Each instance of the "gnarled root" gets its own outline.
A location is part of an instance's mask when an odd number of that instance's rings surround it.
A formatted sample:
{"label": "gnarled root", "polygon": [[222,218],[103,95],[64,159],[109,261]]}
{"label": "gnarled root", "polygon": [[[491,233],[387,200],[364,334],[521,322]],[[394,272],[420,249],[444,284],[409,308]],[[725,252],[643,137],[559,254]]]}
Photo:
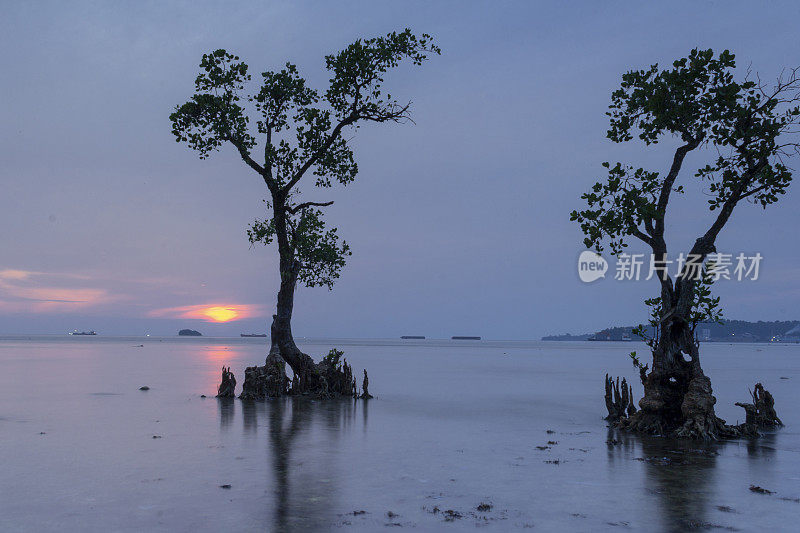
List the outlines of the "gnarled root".
{"label": "gnarled root", "polygon": [[316,371],[320,377],[322,386],[317,394],[327,397],[344,396],[354,396],[355,390],[354,379],[351,366],[347,363],[346,359],[341,359],[343,352],[333,348],[329,353],[320,363],[316,365]]}
{"label": "gnarled root", "polygon": [[700,413],[686,419],[681,427],[677,428],[673,433],[675,437],[686,439],[701,440],[718,440],[738,436],[735,432],[730,430],[724,420],[712,414]]}
{"label": "gnarled root", "polygon": [[285,373],[285,363],[278,350],[272,350],[263,367],[248,367],[245,371],[245,380],[240,398],[247,400],[256,400],[287,395],[308,395],[319,398],[349,397],[358,398],[356,383],[351,366],[342,358],[343,352],[334,349],[319,363],[315,363],[311,357],[298,351],[292,354],[292,361],[300,361],[299,368],[294,373],[291,385]]}
{"label": "gnarled root", "polygon": [[682,423],[674,432],[676,437],[689,439],[712,440],[718,440],[725,436],[725,421],[715,416],[714,407],[716,400],[712,393],[711,380],[701,372],[696,372],[691,379],[681,405]]}
{"label": "gnarled root", "polygon": [[626,418],[621,418],[611,424],[620,429],[637,433],[657,435],[666,435],[668,432],[668,427],[666,421],[662,416],[655,415],[641,410]]}
{"label": "gnarled root", "polygon": [[[753,404],[736,403],[745,409],[747,418],[744,424],[730,425],[714,414],[714,405],[716,401],[712,393],[710,380],[700,371],[694,371],[684,392],[679,411],[674,409],[670,410],[667,400],[673,400],[678,386],[670,387],[669,383],[664,384],[661,389],[654,387],[655,376],[648,376],[650,388],[649,393],[640,402],[641,411],[626,414],[622,408],[626,390],[624,380],[620,389],[619,380],[615,382],[606,374],[605,395],[606,404],[612,426],[628,431],[687,439],[702,440],[716,440],[759,436],[758,430],[783,425],[774,410],[774,397],[758,382],[752,394]],[[632,401],[630,392],[628,387],[627,398]]]}
{"label": "gnarled root", "polygon": [[242,392],[239,397],[241,400],[262,400],[268,397],[277,397],[285,395],[288,391],[288,379],[285,373],[285,364],[280,357],[272,353],[266,359],[265,365],[260,367],[256,366],[246,368],[245,373],[245,379]]}

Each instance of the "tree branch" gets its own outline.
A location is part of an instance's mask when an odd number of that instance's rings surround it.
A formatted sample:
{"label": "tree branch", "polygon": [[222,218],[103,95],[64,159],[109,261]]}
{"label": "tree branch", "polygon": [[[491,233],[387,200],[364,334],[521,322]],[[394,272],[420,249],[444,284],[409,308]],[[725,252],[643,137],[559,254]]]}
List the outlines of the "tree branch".
{"label": "tree branch", "polygon": [[335,201],[321,202],[313,202],[305,202],[297,205],[293,207],[286,207],[287,213],[294,214],[304,209],[312,206],[323,207],[332,205]]}
{"label": "tree branch", "polygon": [[253,160],[243,143],[237,140],[232,137],[228,136],[227,140],[237,149],[241,157],[245,163],[257,172],[263,177],[265,176],[265,169],[254,160]]}
{"label": "tree branch", "polygon": [[637,237],[645,243],[653,247],[654,243],[653,238],[642,231],[638,228],[630,228],[631,235]]}
{"label": "tree branch", "polygon": [[319,148],[295,173],[291,180],[283,187],[283,192],[287,194],[300,180],[308,169],[319,160],[319,159],[330,147],[341,132],[343,128],[355,122],[360,117],[354,112],[343,119],[335,126],[328,137]]}
{"label": "tree branch", "polygon": [[692,253],[701,254],[704,258],[707,253],[712,252],[715,240],[721,230],[727,222],[732,213],[734,208],[743,196],[742,195],[757,174],[767,166],[768,162],[766,159],[761,159],[756,165],[747,170],[741,179],[738,187],[724,203],[717,218],[709,229],[695,244],[692,249]]}
{"label": "tree branch", "polygon": [[671,192],[672,192],[674,183],[681,169],[683,161],[688,153],[698,147],[702,139],[696,139],[680,147],[676,150],[670,170],[662,186],[657,205],[657,211],[659,215],[656,220],[654,231],[654,236],[663,240],[666,210]]}
{"label": "tree branch", "polygon": [[271,158],[269,157],[272,147],[272,125],[268,120],[267,122],[266,141],[264,151],[264,165],[266,172],[265,176],[264,176],[268,186],[270,186],[270,183],[274,181],[273,177],[272,166]]}

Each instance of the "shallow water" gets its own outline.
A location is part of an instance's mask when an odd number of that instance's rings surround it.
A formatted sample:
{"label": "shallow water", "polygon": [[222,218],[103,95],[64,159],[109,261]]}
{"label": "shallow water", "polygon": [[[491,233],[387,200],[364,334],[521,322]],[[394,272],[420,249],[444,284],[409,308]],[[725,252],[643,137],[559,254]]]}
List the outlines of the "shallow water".
{"label": "shallow water", "polygon": [[[774,394],[779,414],[788,426],[755,442],[744,441],[702,446],[611,434],[603,421],[603,374],[636,376],[626,354],[633,348],[646,352],[638,343],[598,343],[353,340],[318,340],[298,343],[315,357],[335,346],[344,350],[356,373],[367,366],[374,400],[315,402],[303,399],[249,403],[213,399],[221,365],[231,365],[241,386],[244,367],[264,361],[264,339],[51,337],[0,337],[0,488],[0,531],[82,531],[376,531],[393,524],[422,531],[474,529],[477,525],[496,532],[531,527],[546,531],[793,530],[800,511],[800,359],[800,345],[702,345],[703,365],[714,384],[718,414],[732,423],[744,415],[732,402],[748,400],[747,390],[758,379]],[[750,492],[750,484],[774,491],[774,495]],[[477,511],[482,502],[492,509]]]}

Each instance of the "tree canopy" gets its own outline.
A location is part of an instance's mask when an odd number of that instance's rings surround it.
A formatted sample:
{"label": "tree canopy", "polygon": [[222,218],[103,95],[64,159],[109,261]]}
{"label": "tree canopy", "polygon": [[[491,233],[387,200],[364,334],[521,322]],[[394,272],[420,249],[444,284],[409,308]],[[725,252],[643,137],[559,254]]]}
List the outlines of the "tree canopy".
{"label": "tree canopy", "polygon": [[195,94],[171,114],[172,131],[177,141],[185,143],[204,159],[227,143],[234,147],[243,161],[261,177],[269,190],[271,198],[266,204],[274,214],[262,220],[256,220],[248,231],[249,242],[269,244],[277,239],[282,258],[291,256],[300,263],[298,279],[309,286],[332,286],[351,250],[345,241],[340,243],[336,228],[326,229],[320,209],[334,202],[300,201],[299,181],[308,174],[313,174],[317,188],[328,188],[337,183],[345,186],[357,177],[358,167],[344,131],[366,122],[400,122],[409,120],[410,102],[402,103],[384,90],[384,75],[405,60],[418,65],[440,50],[426,33],[417,38],[409,29],[370,39],[359,39],[339,52],[325,57],[325,65],[331,75],[327,89],[322,93],[308,86],[295,65],[288,63],[280,70],[262,72],[259,86],[253,87],[249,66],[223,48],[204,55],[200,64],[201,71],[195,81]]}
{"label": "tree canopy", "polygon": [[694,176],[705,183],[709,194],[709,209],[718,212],[714,222],[698,240],[692,252],[705,256],[713,250],[715,239],[739,201],[748,200],[765,207],[777,201],[792,180],[792,173],[785,161],[787,157],[798,153],[797,124],[800,117],[800,81],[797,69],[784,72],[771,88],[749,72],[742,82],[735,81],[735,57],[727,49],[716,56],[712,50],[695,50],[689,56],[673,62],[672,68],[660,69],[658,65],[624,74],[620,88],[613,93],[609,111],[610,123],[607,137],[618,144],[637,138],[649,146],[671,137],[679,139],[681,144],[675,151],[670,169],[664,173],[620,163],[604,163],[608,176],[581,197],[589,204],[586,209],[572,212],[571,219],[580,223],[587,247],[602,251],[606,242],[614,255],[620,253],[632,236],[650,245],[657,254],[665,253],[664,224],[671,193],[684,193],[684,186],[677,182],[686,154],[699,148],[710,148],[713,155],[706,164],[694,171]]}

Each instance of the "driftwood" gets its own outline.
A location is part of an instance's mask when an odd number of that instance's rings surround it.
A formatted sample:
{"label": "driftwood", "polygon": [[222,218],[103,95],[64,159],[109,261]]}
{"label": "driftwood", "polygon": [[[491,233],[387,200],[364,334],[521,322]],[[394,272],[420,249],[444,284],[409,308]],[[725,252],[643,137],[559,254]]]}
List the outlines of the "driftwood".
{"label": "driftwood", "polygon": [[230,367],[223,366],[222,371],[221,382],[218,388],[217,398],[235,398],[236,379],[233,373],[231,372]]}

